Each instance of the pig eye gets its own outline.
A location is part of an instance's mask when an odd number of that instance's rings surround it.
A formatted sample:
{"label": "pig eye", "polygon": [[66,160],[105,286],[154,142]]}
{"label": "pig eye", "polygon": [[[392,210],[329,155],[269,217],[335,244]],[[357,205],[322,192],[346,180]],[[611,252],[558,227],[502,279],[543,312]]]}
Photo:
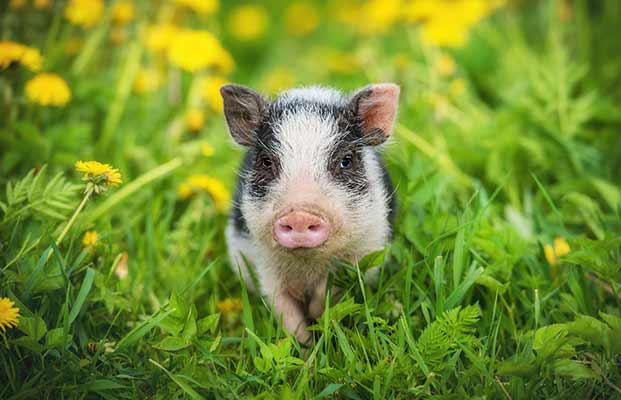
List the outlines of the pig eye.
{"label": "pig eye", "polygon": [[260,164],[263,168],[270,169],[272,168],[273,163],[271,159],[267,157],[263,157],[260,162]]}
{"label": "pig eye", "polygon": [[351,169],[353,164],[353,156],[350,154],[342,158],[339,165],[341,169]]}

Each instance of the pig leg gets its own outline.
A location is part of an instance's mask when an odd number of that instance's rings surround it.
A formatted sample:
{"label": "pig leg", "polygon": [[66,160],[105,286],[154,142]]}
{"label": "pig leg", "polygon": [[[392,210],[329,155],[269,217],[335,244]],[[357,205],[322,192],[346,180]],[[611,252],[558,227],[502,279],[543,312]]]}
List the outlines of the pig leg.
{"label": "pig leg", "polygon": [[[327,283],[328,277],[322,278],[314,289],[309,303],[308,310],[309,317],[315,320],[319,319],[325,310],[326,300]],[[341,295],[341,291],[338,287],[332,286],[330,300],[331,298],[331,304],[333,304],[339,299]]]}
{"label": "pig leg", "polygon": [[305,344],[311,339],[311,334],[306,330],[307,324],[304,315],[301,303],[285,291],[279,291],[274,297],[274,312],[277,318],[282,319],[283,326],[290,334],[294,335],[301,344]]}

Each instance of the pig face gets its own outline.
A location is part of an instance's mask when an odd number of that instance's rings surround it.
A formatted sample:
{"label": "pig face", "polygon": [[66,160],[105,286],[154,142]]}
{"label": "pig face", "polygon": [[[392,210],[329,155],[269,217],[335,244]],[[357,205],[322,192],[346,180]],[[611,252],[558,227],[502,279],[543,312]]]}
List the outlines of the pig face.
{"label": "pig face", "polygon": [[399,87],[393,84],[375,84],[362,89],[351,96],[346,96],[335,90],[318,87],[311,87],[286,91],[270,102],[254,91],[238,85],[226,85],[221,88],[226,119],[233,139],[248,149],[241,171],[239,193],[236,199],[242,218],[240,227],[267,249],[295,258],[318,257],[332,258],[336,254],[345,257],[363,252],[366,245],[371,252],[378,245],[372,241],[384,243],[388,234],[387,216],[390,211],[386,199],[392,193],[386,193],[383,182],[385,178],[380,159],[374,147],[385,142],[392,132],[397,110]]}

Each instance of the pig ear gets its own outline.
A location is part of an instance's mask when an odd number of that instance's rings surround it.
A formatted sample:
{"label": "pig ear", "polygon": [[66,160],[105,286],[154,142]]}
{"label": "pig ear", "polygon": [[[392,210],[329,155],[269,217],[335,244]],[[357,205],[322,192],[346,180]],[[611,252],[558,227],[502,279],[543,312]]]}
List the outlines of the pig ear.
{"label": "pig ear", "polygon": [[224,112],[231,136],[239,144],[245,146],[252,146],[255,142],[256,134],[261,122],[267,104],[260,94],[250,89],[243,86],[231,84],[221,86],[220,90],[223,100]]}
{"label": "pig ear", "polygon": [[373,146],[378,145],[386,141],[391,134],[393,130],[396,118],[400,88],[398,85],[391,83],[382,83],[369,85],[355,93],[351,101],[351,105],[361,128],[366,144]]}

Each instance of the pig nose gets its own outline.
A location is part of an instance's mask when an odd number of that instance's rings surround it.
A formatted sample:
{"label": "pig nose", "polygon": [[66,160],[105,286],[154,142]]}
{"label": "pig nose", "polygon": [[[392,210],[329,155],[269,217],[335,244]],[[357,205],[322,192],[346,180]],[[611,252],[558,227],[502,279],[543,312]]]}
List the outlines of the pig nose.
{"label": "pig nose", "polygon": [[289,249],[302,248],[313,248],[321,246],[328,238],[330,225],[321,217],[302,211],[294,211],[276,220],[274,227],[274,237],[277,242],[284,247]]}

